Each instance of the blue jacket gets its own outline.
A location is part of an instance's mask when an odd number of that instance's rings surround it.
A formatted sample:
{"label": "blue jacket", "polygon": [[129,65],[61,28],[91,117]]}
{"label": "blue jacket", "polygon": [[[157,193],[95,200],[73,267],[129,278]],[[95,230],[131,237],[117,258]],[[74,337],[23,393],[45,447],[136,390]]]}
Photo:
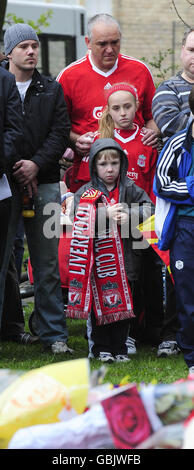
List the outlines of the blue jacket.
{"label": "blue jacket", "polygon": [[192,156],[191,152],[192,146],[192,122],[189,127],[179,132],[169,139],[159,156],[157,164],[153,187],[154,192],[157,197],[156,201],[155,222],[155,230],[159,240],[158,245],[159,249],[164,251],[170,249],[170,243],[173,237],[177,214],[177,210],[180,205],[194,205],[194,176],[189,176],[189,172],[192,164]]}

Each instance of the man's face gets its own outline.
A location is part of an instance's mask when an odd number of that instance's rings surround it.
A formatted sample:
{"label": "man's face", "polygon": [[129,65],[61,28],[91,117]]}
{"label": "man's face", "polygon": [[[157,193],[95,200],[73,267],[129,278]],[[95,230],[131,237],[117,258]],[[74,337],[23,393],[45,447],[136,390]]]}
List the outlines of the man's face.
{"label": "man's face", "polygon": [[106,24],[102,22],[95,24],[92,30],[92,36],[90,41],[87,36],[85,39],[88,49],[91,50],[91,58],[96,67],[105,72],[111,69],[114,65],[120,51],[120,33],[116,24]]}
{"label": "man's face", "polygon": [[27,40],[20,43],[16,46],[14,48],[10,53],[8,56],[10,63],[12,72],[16,68],[22,71],[28,71],[32,70],[33,71],[36,66],[38,61],[39,45],[37,41],[31,40]]}
{"label": "man's face", "polygon": [[193,81],[194,83],[194,32],[191,32],[188,36],[186,42],[184,46],[182,46],[181,57],[181,61],[182,59],[184,73],[186,77],[184,77],[190,80],[188,81]]}

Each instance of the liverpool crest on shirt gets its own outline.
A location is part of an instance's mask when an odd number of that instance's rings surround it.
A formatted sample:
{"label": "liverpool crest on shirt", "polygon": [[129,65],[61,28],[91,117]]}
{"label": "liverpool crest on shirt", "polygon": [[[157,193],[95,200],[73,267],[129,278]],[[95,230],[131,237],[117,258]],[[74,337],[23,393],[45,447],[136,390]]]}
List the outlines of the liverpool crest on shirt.
{"label": "liverpool crest on shirt", "polygon": [[143,155],[139,155],[137,163],[140,167],[145,167],[146,158],[147,157]]}

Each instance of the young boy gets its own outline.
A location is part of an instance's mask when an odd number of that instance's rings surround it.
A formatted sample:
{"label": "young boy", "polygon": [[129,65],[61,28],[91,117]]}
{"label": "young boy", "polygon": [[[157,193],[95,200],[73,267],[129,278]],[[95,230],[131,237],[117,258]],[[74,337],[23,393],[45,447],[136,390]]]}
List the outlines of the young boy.
{"label": "young boy", "polygon": [[[177,310],[180,326],[177,335],[177,342],[183,353],[186,364],[189,368],[189,372],[194,374],[194,296],[193,291],[194,269],[193,255],[194,251],[194,120],[187,128],[177,133],[169,139],[161,153],[158,161],[154,183],[154,191],[157,197],[156,210],[156,230],[159,240],[158,247],[162,250],[170,249],[170,264],[175,284]],[[189,97],[189,105],[192,113],[194,113],[194,88],[192,88]]]}
{"label": "young boy", "polygon": [[[153,203],[155,203],[155,196],[153,192],[153,183],[158,155],[157,150],[143,143],[142,138],[144,134],[144,130],[136,123],[135,118],[139,105],[139,101],[136,88],[132,84],[125,82],[122,82],[114,84],[105,90],[106,102],[106,106],[99,121],[99,132],[95,138],[112,138],[118,142],[127,156],[128,162],[127,176],[131,179],[148,194]],[[127,339],[128,349],[128,354],[134,354],[137,352],[136,347],[139,343],[144,342],[155,346],[160,343],[160,335],[164,322],[163,282],[162,263],[161,259],[151,246],[145,250],[142,250],[142,264],[141,277],[133,287],[133,295],[135,319],[131,322],[129,336]]]}
{"label": "young boy", "polygon": [[75,200],[76,214],[74,222],[70,252],[69,269],[69,286],[67,316],[74,318],[87,318],[91,312],[91,334],[89,334],[90,353],[89,357],[95,357],[104,362],[123,361],[128,361],[126,342],[129,326],[129,320],[133,315],[132,298],[127,278],[131,281],[137,279],[139,272],[139,263],[138,250],[133,250],[132,230],[137,235],[135,228],[140,221],[150,216],[153,207],[148,195],[126,176],[128,164],[127,158],[119,144],[111,138],[97,139],[91,147],[89,163],[91,181],[78,190],[75,194]]}

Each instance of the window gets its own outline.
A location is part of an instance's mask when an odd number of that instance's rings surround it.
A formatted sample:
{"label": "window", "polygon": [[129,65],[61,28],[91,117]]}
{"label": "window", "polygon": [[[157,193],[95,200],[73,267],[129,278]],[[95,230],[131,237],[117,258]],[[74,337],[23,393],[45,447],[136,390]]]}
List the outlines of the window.
{"label": "window", "polygon": [[38,68],[40,72],[48,76],[56,77],[61,70],[73,61],[76,60],[76,55],[75,38],[69,36],[46,34],[39,35],[40,43],[40,52]]}

